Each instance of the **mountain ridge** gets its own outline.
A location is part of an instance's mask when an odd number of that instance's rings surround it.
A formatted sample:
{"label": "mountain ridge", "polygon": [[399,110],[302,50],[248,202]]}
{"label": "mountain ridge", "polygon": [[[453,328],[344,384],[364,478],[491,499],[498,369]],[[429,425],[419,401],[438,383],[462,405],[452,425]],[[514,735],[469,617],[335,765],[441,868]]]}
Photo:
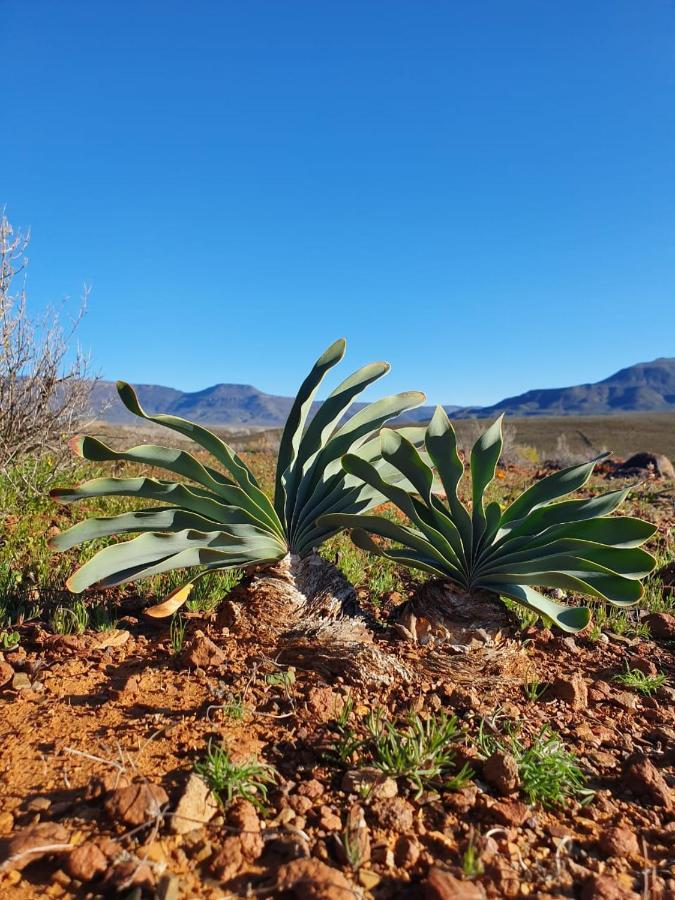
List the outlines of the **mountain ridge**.
{"label": "mountain ridge", "polygon": [[[489,418],[504,413],[516,417],[583,415],[607,415],[631,412],[666,412],[675,410],[675,358],[661,357],[655,360],[626,367],[600,381],[560,388],[533,389],[487,406],[464,407],[449,405],[443,406],[452,418]],[[266,393],[248,384],[220,383],[195,392],[185,392],[161,385],[139,384],[135,386],[141,404],[151,412],[172,414],[206,425],[229,427],[276,428],[284,425],[294,398]],[[129,424],[137,419],[123,407],[117,396],[114,381],[99,381],[92,392],[91,414],[110,424]],[[434,406],[426,405],[410,411],[403,418],[409,422],[425,422],[433,415]],[[360,403],[352,406],[352,414],[366,404]],[[320,407],[317,401],[312,412]]]}

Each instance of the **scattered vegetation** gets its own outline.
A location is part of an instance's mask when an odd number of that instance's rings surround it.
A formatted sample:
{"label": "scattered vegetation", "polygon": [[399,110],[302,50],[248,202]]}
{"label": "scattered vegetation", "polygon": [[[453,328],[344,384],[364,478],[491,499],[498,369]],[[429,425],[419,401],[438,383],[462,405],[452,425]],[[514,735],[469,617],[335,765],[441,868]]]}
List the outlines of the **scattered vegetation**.
{"label": "scattered vegetation", "polygon": [[[508,598],[554,621],[562,629],[572,633],[586,628],[591,617],[588,607],[568,607],[533,589],[532,585],[569,590],[599,598],[619,607],[634,605],[642,595],[640,580],[655,568],[655,558],[638,547],[654,534],[655,527],[640,519],[610,516],[625,499],[629,489],[612,491],[595,498],[558,502],[563,497],[585,485],[600,458],[551,474],[532,485],[503,509],[498,501],[485,502],[487,489],[494,477],[502,449],[501,416],[476,442],[471,453],[471,512],[457,494],[464,476],[464,465],[458,454],[455,431],[442,407],[438,407],[425,433],[426,454],[441,478],[446,497],[442,502],[434,491],[434,471],[408,439],[397,431],[383,431],[381,438],[382,458],[408,487],[387,478],[366,460],[349,453],[342,459],[346,471],[383,495],[409,519],[411,526],[401,525],[383,517],[342,512],[322,515],[319,521],[326,528],[352,528],[352,538],[359,548],[452,581],[467,591],[485,590]],[[371,535],[394,542],[393,548],[372,539]]]}
{"label": "scattered vegetation", "polygon": [[[317,515],[332,510],[363,511],[381,503],[385,497],[361,482],[353,482],[341,468],[341,456],[350,449],[380,472],[389,468],[382,457],[377,432],[386,421],[423,402],[424,394],[413,392],[399,394],[371,403],[342,425],[342,417],[356,396],[390,369],[386,363],[374,363],[363,367],[337,386],[307,425],[313,400],[326,372],[342,360],[346,341],[338,340],[323,353],[301,386],[282,434],[276,465],[274,500],[269,499],[246,464],[225,442],[205,428],[170,415],[151,416],[143,410],[131,386],[119,381],[117,390],[124,405],[136,416],[192,439],[226,471],[226,475],[186,451],[146,444],[119,452],[92,437],[82,437],[73,442],[74,451],[89,461],[131,462],[158,468],[189,479],[199,487],[147,477],[93,479],[76,488],[58,488],[51,495],[62,503],[104,496],[129,496],[170,504],[79,523],[52,539],[51,546],[60,552],[85,542],[113,535],[139,534],[135,538],[108,546],[98,552],[68,579],[68,588],[77,594],[93,584],[110,587],[180,569],[196,568],[200,570],[149,612],[156,616],[171,616],[189,597],[196,582],[211,571],[276,562],[289,553],[305,556],[340,528],[318,526]],[[420,439],[422,428],[405,429],[409,438]],[[396,483],[405,477],[390,473]]]}
{"label": "scattered vegetation", "polygon": [[183,649],[185,639],[186,625],[187,624],[184,618],[179,612],[172,616],[169,631],[169,636],[172,653],[175,656],[179,655]]}
{"label": "scattered vegetation", "polygon": [[636,668],[631,669],[626,665],[626,671],[614,677],[615,681],[640,693],[650,697],[660,689],[666,683],[666,676],[663,672],[656,675],[649,675]]}
{"label": "scattered vegetation", "polygon": [[256,760],[251,760],[237,764],[232,762],[228,749],[209,741],[206,754],[202,761],[195,764],[195,770],[206,782],[222,805],[227,805],[236,797],[242,797],[252,803],[261,810],[267,800],[269,786],[275,783],[278,776],[274,767]]}

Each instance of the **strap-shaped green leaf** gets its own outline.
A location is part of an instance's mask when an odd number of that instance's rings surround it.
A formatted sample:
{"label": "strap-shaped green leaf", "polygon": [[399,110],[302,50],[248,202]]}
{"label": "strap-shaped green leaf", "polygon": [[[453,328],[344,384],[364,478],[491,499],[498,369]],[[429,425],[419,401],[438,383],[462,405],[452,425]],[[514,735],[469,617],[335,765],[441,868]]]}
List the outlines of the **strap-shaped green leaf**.
{"label": "strap-shaped green leaf", "polygon": [[464,464],[458,455],[456,433],[445,411],[441,406],[437,406],[426,432],[425,443],[427,451],[440,476],[446,496],[452,519],[461,535],[464,552],[465,566],[471,558],[472,553],[473,531],[471,517],[467,509],[459,499],[458,488],[464,473]]}
{"label": "strap-shaped green leaf", "polygon": [[83,436],[70,443],[73,450],[83,458],[93,461],[128,461],[158,467],[190,479],[217,494],[221,488],[234,486],[234,482],[215,470],[204,466],[190,454],[181,450],[148,444],[135,447],[122,451],[116,451],[93,437]]}
{"label": "strap-shaped green leaf", "polygon": [[497,557],[485,570],[492,573],[502,571],[518,571],[513,566],[551,567],[551,560],[574,559],[578,564],[584,561],[600,565],[607,569],[628,578],[638,579],[644,577],[654,569],[656,562],[653,556],[638,548],[618,548],[579,539],[565,538],[538,547]]}
{"label": "strap-shaped green leaf", "polygon": [[147,568],[162,560],[187,550],[208,549],[249,554],[253,556],[267,549],[271,543],[269,535],[251,529],[250,534],[241,536],[228,535],[223,532],[202,532],[189,530],[173,533],[147,533],[133,539],[104,548],[75,572],[66,583],[72,592],[80,592],[93,584],[103,582],[120,572],[140,567]]}
{"label": "strap-shaped green leaf", "polygon": [[248,502],[245,493],[238,488],[231,489],[241,492],[241,503],[229,505],[208,492],[195,487],[189,487],[181,483],[141,477],[136,478],[101,478],[93,479],[73,488],[57,488],[50,492],[52,497],[61,502],[70,502],[104,496],[125,496],[162,501],[191,511],[220,523],[229,524],[248,522],[270,531],[270,524],[260,516],[255,504]]}
{"label": "strap-shaped green leaf", "polygon": [[561,588],[599,597],[619,606],[634,605],[642,595],[642,587],[639,581],[626,578],[597,566],[591,569],[591,564],[575,559],[576,569],[568,568],[565,564],[561,570],[546,570],[543,564],[533,572],[531,567],[526,567],[521,571],[517,565],[510,572],[481,575],[476,585],[487,587],[503,581],[544,587]]}
{"label": "strap-shaped green leaf", "polygon": [[556,602],[525,585],[509,583],[496,583],[491,586],[494,591],[515,601],[539,614],[545,615],[564,631],[570,633],[576,633],[584,629],[590,623],[590,610],[586,607],[573,607],[565,606]]}
{"label": "strap-shaped green leaf", "polygon": [[425,557],[411,549],[398,550],[376,544],[366,532],[356,529],[352,533],[352,540],[357,547],[371,553],[391,560],[399,564],[418,569],[440,577],[448,577],[446,566],[439,566],[434,559]]}
{"label": "strap-shaped green leaf", "polygon": [[604,453],[586,463],[569,467],[539,480],[519,496],[504,512],[502,519],[502,525],[527,516],[532,510],[579,489],[588,481],[596,464],[610,455],[610,453]]}
{"label": "strap-shaped green leaf", "polygon": [[338,364],[344,355],[346,344],[345,339],[339,339],[329,346],[319,358],[302,384],[295,399],[282,433],[277,462],[274,505],[279,519],[283,522],[287,522],[287,499],[286,482],[289,472],[295,461],[307,418],[317,391],[326,373],[333,367]]}
{"label": "strap-shaped green leaf", "polygon": [[405,392],[378,400],[361,410],[339,429],[327,444],[315,456],[299,484],[295,500],[295,508],[291,516],[291,532],[295,529],[308,498],[313,495],[322,480],[340,471],[340,459],[344,454],[357,448],[360,442],[368,438],[387,421],[420,404],[425,396],[418,392]]}
{"label": "strap-shaped green leaf", "polygon": [[[57,551],[65,551],[84,542],[108,536],[138,532],[172,530],[179,531],[189,528],[202,531],[210,531],[222,527],[222,523],[218,523],[180,508],[153,508],[139,510],[110,517],[100,517],[87,519],[49,539],[50,548]],[[236,527],[232,525],[227,528]]]}
{"label": "strap-shaped green leaf", "polygon": [[485,529],[486,524],[484,508],[484,495],[486,489],[494,478],[497,464],[501,454],[503,444],[501,428],[503,416],[500,416],[478,439],[474,445],[471,455],[473,537],[474,551]]}
{"label": "strap-shaped green leaf", "polygon": [[131,385],[122,381],[117,381],[117,388],[120,398],[128,410],[141,418],[166,427],[189,438],[204,448],[230,472],[236,482],[247,492],[252,488],[251,494],[258,503],[269,502],[257,485],[256,479],[240,457],[225,443],[206,428],[179,417],[164,414],[150,415],[142,407]]}

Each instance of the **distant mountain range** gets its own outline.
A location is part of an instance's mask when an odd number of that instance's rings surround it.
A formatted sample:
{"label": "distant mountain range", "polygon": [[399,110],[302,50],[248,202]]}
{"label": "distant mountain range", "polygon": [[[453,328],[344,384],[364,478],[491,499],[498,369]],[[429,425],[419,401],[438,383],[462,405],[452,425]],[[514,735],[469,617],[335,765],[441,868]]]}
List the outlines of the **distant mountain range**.
{"label": "distant mountain range", "polygon": [[[660,358],[650,362],[637,364],[621,370],[600,382],[561,388],[532,390],[485,407],[444,406],[449,415],[456,418],[490,418],[502,413],[519,417],[538,416],[603,415],[633,412],[660,412],[675,411],[675,358]],[[197,392],[183,392],[173,388],[154,385],[135,385],[141,403],[149,412],[173,414],[204,424],[234,428],[280,427],[284,424],[294,399],[265,393],[250,385],[234,384],[218,384]],[[138,420],[125,409],[119,400],[113,382],[101,381],[96,384],[92,399],[92,413],[110,424],[128,424]],[[433,412],[433,406],[424,406],[405,414],[406,421],[426,422]],[[353,413],[365,404],[356,404],[352,408]]]}

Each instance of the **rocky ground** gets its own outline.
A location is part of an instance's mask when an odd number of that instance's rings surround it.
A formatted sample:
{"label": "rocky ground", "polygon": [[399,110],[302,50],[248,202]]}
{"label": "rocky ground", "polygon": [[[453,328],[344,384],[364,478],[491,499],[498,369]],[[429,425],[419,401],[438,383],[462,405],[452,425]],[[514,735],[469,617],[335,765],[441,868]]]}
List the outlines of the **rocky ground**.
{"label": "rocky ground", "polygon": [[[498,627],[476,629],[458,645],[419,628],[391,627],[390,616],[399,594],[373,609],[373,645],[398,664],[395,672],[355,672],[305,658],[289,660],[280,636],[267,628],[250,599],[257,583],[245,580],[214,612],[186,614],[184,635],[177,637],[127,602],[114,629],[55,635],[39,619],[21,624],[19,646],[0,654],[0,741],[3,790],[0,799],[0,897],[207,897],[370,898],[579,897],[588,899],[675,898],[675,619],[670,612],[645,612],[636,635],[604,631],[570,638],[537,624],[526,626],[500,611]],[[442,759],[430,753],[408,767],[386,758],[385,747],[403,753],[429,722],[446,736]],[[209,748],[225,748],[231,775],[216,797],[203,767]],[[649,692],[615,680],[629,669],[648,676]],[[672,505],[655,505],[665,535],[672,525]],[[666,571],[661,590],[671,591]]]}

